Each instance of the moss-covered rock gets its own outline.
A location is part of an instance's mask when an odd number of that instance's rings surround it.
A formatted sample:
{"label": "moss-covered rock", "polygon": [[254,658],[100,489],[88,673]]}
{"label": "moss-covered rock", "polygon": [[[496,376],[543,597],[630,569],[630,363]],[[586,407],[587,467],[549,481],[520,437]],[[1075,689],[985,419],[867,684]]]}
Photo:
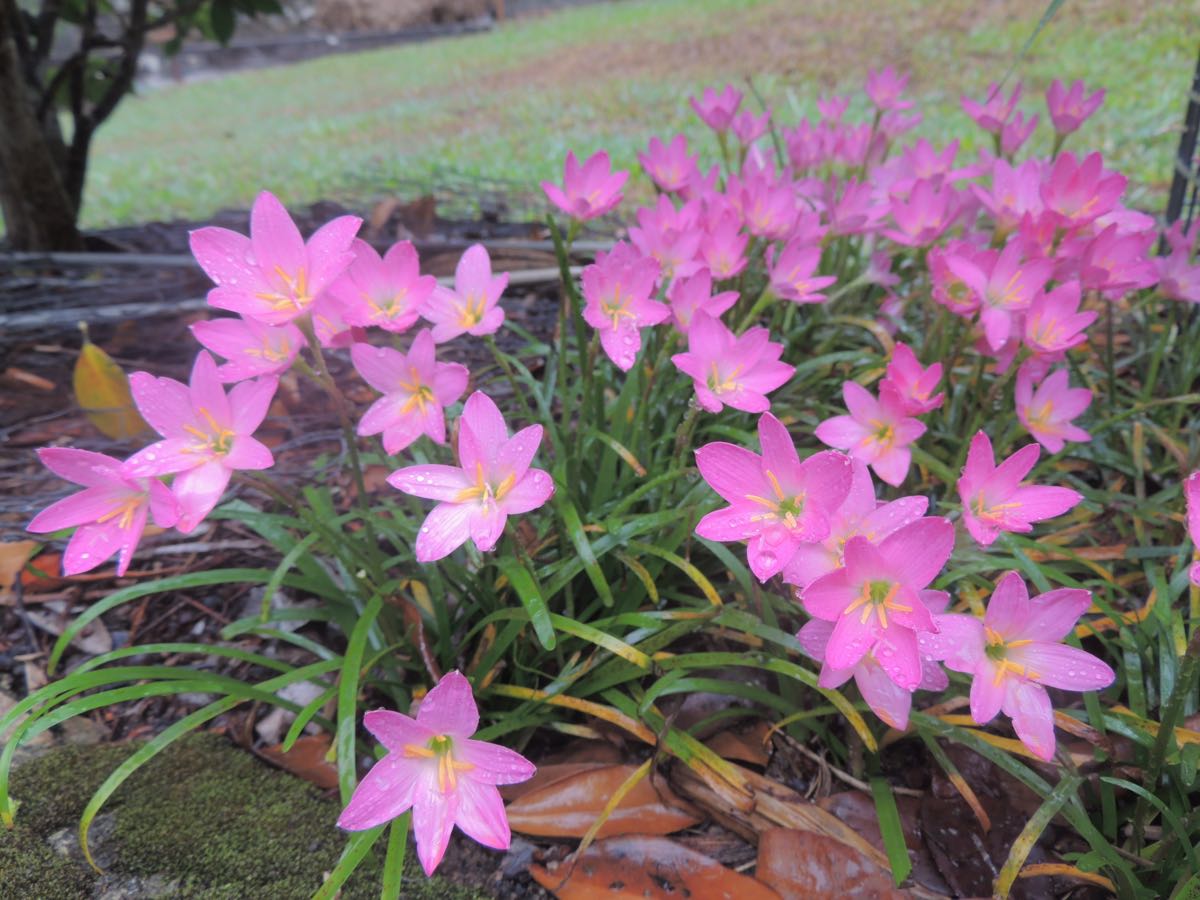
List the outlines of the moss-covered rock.
{"label": "moss-covered rock", "polygon": [[[188,735],[151,760],[126,781],[104,807],[116,820],[111,839],[112,872],[132,876],[166,875],[181,882],[175,897],[239,900],[248,897],[305,900],[315,892],[340,855],[346,837],[335,826],[340,805],[305,782],[267,766],[213,733]],[[12,776],[12,793],[21,803],[16,830],[0,833],[0,879],[5,897],[72,898],[90,896],[95,876],[48,848],[45,838],[63,827],[75,827],[87,800],[114,768],[136,748],[132,744],[100,747],[63,747],[22,765]],[[415,854],[410,854],[404,896],[424,900],[471,900],[480,894],[426,878],[415,865]],[[378,896],[379,859],[367,859],[342,893],[347,898]],[[13,884],[30,885],[30,891],[9,890]]]}

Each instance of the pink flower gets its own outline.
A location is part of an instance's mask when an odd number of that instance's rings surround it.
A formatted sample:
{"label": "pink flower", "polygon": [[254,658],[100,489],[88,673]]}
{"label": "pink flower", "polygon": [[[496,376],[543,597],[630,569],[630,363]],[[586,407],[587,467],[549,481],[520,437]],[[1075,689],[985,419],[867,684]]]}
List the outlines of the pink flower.
{"label": "pink flower", "polygon": [[39,513],[26,527],[33,533],[46,533],[76,526],[62,557],[62,574],[71,576],[94,569],[118,553],[117,575],[125,575],[150,514],[157,526],[165,528],[174,525],[178,518],[178,502],[168,488],[158,479],[129,477],[123,473],[121,462],[104,454],[69,448],[44,448],[37,451],[40,461],[55,474],[86,489],[58,501]]}
{"label": "pink flower", "polygon": [[346,323],[365,327],[376,326],[393,333],[404,332],[417,322],[422,308],[438,285],[434,276],[420,275],[418,253],[411,242],[403,241],[393,244],[382,257],[366,241],[356,240],[353,245],[355,260],[329,290],[341,305],[342,315]]}
{"label": "pink flower", "polygon": [[949,614],[935,616],[938,633],[921,635],[921,649],[933,658],[943,660],[948,668],[972,675],[970,706],[972,718],[983,726],[1002,711],[1011,718],[1018,737],[1039,759],[1051,760],[1055,752],[1054,717],[1046,687],[1074,691],[1102,690],[1115,680],[1115,673],[1104,662],[1083,650],[1060,643],[1091,604],[1090,591],[1075,589],[1057,589],[1030,599],[1025,584],[1018,572],[1008,572],[998,581],[982,621],[971,615]]}
{"label": "pink flower", "polygon": [[1127,293],[1154,285],[1158,277],[1157,267],[1150,257],[1150,250],[1154,240],[1153,232],[1120,234],[1117,224],[1106,227],[1092,239],[1079,238],[1064,243],[1060,252],[1069,262],[1070,270],[1077,270],[1083,289],[1100,291],[1108,299],[1119,299]]}
{"label": "pink flower", "polygon": [[1005,98],[1001,86],[994,82],[989,85],[985,101],[981,104],[965,96],[960,97],[962,108],[984,131],[999,135],[1009,121],[1022,94],[1022,85],[1018,82],[1009,96]]}
{"label": "pink flower", "polygon": [[733,117],[730,124],[733,132],[742,145],[748,146],[767,133],[770,124],[771,112],[769,108],[757,116],[749,110],[743,110]]}
{"label": "pink flower", "polygon": [[670,317],[672,311],[664,304],[651,299],[659,273],[658,263],[652,257],[644,257],[628,244],[618,243],[608,254],[597,254],[595,263],[584,268],[581,277],[585,305],[582,318],[599,331],[602,348],[614,364],[623,371],[630,371],[641,347],[640,328],[660,323]]}
{"label": "pink flower", "polygon": [[1025,216],[1039,217],[1045,208],[1041,195],[1042,163],[1035,159],[1029,159],[1014,167],[1006,159],[996,159],[992,164],[992,182],[990,191],[974,183],[969,187],[976,198],[991,214],[996,221],[997,230],[1003,234],[1014,231]]}
{"label": "pink flower", "polygon": [[714,277],[721,279],[730,279],[741,273],[748,263],[745,251],[749,238],[747,234],[741,232],[741,224],[736,212],[730,211],[719,218],[715,223],[711,225],[702,238],[699,249],[699,257],[708,268]]}
{"label": "pink flower", "polygon": [[1181,222],[1176,222],[1166,233],[1167,242],[1171,249],[1171,253],[1155,258],[1159,281],[1159,292],[1166,298],[1195,303],[1200,303],[1200,265],[1191,265],[1191,250],[1196,238],[1200,233],[1200,226],[1192,226],[1189,236],[1184,234]]}
{"label": "pink flower", "polygon": [[434,325],[432,333],[435,343],[444,343],[464,333],[479,336],[495,333],[505,321],[505,312],[497,303],[508,282],[508,272],[493,277],[489,254],[483,244],[474,244],[464,252],[456,267],[454,291],[437,285],[421,311],[421,315]]}
{"label": "pink flower", "polygon": [[654,205],[639,208],[636,213],[638,225],[628,229],[630,241],[642,255],[658,260],[663,281],[693,274],[700,267],[695,259],[703,234],[698,222],[701,208],[699,201],[688,201],[678,209],[669,197],[661,194]]}
{"label": "pink flower", "polygon": [[1091,439],[1090,433],[1071,423],[1072,419],[1081,414],[1091,404],[1092,392],[1086,388],[1069,388],[1067,371],[1059,368],[1034,387],[1034,372],[1027,366],[1022,366],[1017,373],[1015,393],[1016,410],[1019,420],[1036,440],[1052,454],[1062,450],[1066,441],[1084,442]]}
{"label": "pink flower", "polygon": [[542,440],[542,426],[533,424],[510,437],[503,417],[493,401],[478,390],[468,398],[459,421],[457,453],[461,467],[434,464],[410,466],[393,472],[387,480],[394,488],[414,496],[439,501],[420,527],[415,546],[417,562],[431,562],[445,557],[471,538],[481,553],[493,549],[502,534],[508,516],[528,512],[543,505],[555,491],[553,481],[544,470],[528,468]]}
{"label": "pink flower", "polygon": [[689,98],[691,106],[700,118],[714,131],[720,133],[728,129],[744,95],[727,83],[719,95],[712,87],[705,88],[700,98],[693,97]]}
{"label": "pink flower", "polygon": [[738,209],[749,234],[775,241],[786,236],[792,228],[797,216],[796,192],[786,179],[777,178],[771,171],[752,171],[748,165],[742,177],[729,176],[726,193]]}
{"label": "pink flower", "polygon": [[940,407],[944,401],[944,393],[932,394],[941,381],[943,368],[942,363],[936,363],[927,368],[923,367],[910,347],[901,342],[897,342],[887,367],[883,384],[890,384],[900,396],[906,413],[913,415],[924,414]]}
{"label": "pink flower", "polygon": [[695,313],[702,311],[717,319],[737,302],[739,296],[737,291],[727,291],[712,295],[712,276],[708,269],[701,269],[691,276],[677,279],[668,290],[668,298],[672,315],[672,324],[679,333],[687,334]]}
{"label": "pink flower", "polygon": [[[1200,548],[1200,471],[1192,472],[1185,483],[1184,490],[1186,501],[1187,526],[1190,538],[1195,548]],[[1195,585],[1200,585],[1200,562],[1194,562],[1189,570],[1189,578]]]}
{"label": "pink flower", "polygon": [[799,304],[824,302],[828,297],[818,291],[836,282],[835,276],[814,276],[821,259],[821,246],[807,243],[802,238],[793,238],[776,254],[774,246],[767,249],[766,260],[770,288],[781,298]]}
{"label": "pink flower", "polygon": [[431,876],[443,858],[454,825],[482,845],[501,850],[509,848],[511,836],[503,801],[496,786],[522,782],[534,776],[535,766],[517,752],[496,744],[470,739],[478,727],[478,712],[468,680],[457,670],[447,673],[422,700],[415,719],[391,710],[374,710],[364,715],[364,725],[389,751],[359,783],[337,823],[343,830],[362,831],[381,825],[411,809],[418,856],[426,874]]}
{"label": "pink flower", "polygon": [[778,361],[783,351],[783,344],[769,341],[768,329],[760,327],[752,328],[740,336],[736,336],[719,320],[700,310],[695,314],[688,332],[688,352],[672,355],[672,361],[676,367],[693,379],[698,405],[710,412],[720,412],[724,405],[747,412],[756,413],[766,412],[771,406],[765,395],[787,382],[795,372],[794,367]]}
{"label": "pink flower", "polygon": [[893,67],[889,66],[881,70],[869,70],[865,85],[865,91],[872,102],[880,111],[903,110],[913,107],[912,101],[902,100],[900,96],[909,82],[909,75],[900,76]]}
{"label": "pink flower", "polygon": [[835,180],[828,184],[827,213],[830,233],[838,235],[865,234],[877,230],[881,219],[886,215],[888,208],[887,204],[878,205],[873,195],[872,185],[867,182],[859,182],[852,178],[845,182],[838,197],[837,192],[838,185]]}
{"label": "pink flower", "polygon": [[164,438],[133,455],[123,464],[122,475],[133,478],[177,473],[171,489],[181,505],[177,529],[187,534],[215,507],[235,470],[262,470],[275,463],[270,450],[252,436],[265,417],[277,386],[277,378],[267,376],[235,384],[227,397],[211,356],[205,351],[198,352],[188,386],[173,379],[137,372],[129,378],[134,401],[147,423]]}
{"label": "pink flower", "polygon": [[817,579],[799,594],[803,606],[810,615],[834,624],[823,659],[832,670],[853,668],[869,653],[873,653],[889,678],[906,691],[916,690],[923,676],[916,632],[937,630],[922,594],[944,566],[954,547],[954,527],[947,519],[927,516],[900,528],[876,545],[863,536],[850,537],[844,548],[844,566]]}
{"label": "pink flower", "polygon": [[356,370],[374,388],[385,395],[375,401],[359,422],[357,433],[366,436],[382,432],[384,449],[389,454],[396,454],[414,442],[423,433],[438,445],[446,443],[444,407],[454,403],[466,389],[469,373],[466,367],[456,363],[439,363],[435,361],[435,345],[429,329],[422,329],[415,337],[407,355],[394,349],[358,343],[351,348],[351,356]]}
{"label": "pink flower", "polygon": [[603,150],[593,154],[581,168],[572,150],[567,153],[562,187],[548,181],[542,182],[541,187],[552,204],[574,219],[585,221],[604,215],[616,207],[622,199],[621,190],[628,177],[628,171],[612,171],[609,155]]}
{"label": "pink flower", "polygon": [[762,455],[726,442],[713,442],[696,450],[696,463],[705,481],[730,505],[705,515],[696,526],[697,535],[715,541],[748,541],[747,554],[752,573],[763,583],[784,568],[799,544],[824,540],[829,534],[829,517],[845,498],[851,484],[852,468],[849,458],[837,452],[820,452],[801,462],[786,427],[768,412],[759,419],[758,431]]}
{"label": "pink flower", "polygon": [[[796,635],[805,653],[823,664],[818,681],[819,686],[832,689],[837,688],[853,677],[863,699],[874,713],[889,726],[902,731],[907,728],[912,702],[913,691],[902,687],[893,680],[873,651],[868,651],[852,668],[834,669],[826,661],[827,649],[835,627],[833,623],[817,618],[809,620]],[[949,687],[949,678],[935,661],[923,656],[921,660],[921,678],[915,689],[939,692]],[[921,600],[931,612],[941,612],[949,598],[941,591],[921,591]]]}
{"label": "pink flower", "polygon": [[843,384],[843,397],[850,415],[835,416],[820,422],[815,432],[816,437],[828,446],[846,450],[852,457],[869,465],[882,480],[893,486],[898,486],[904,481],[911,462],[911,451],[907,448],[926,431],[925,425],[907,415],[905,402],[895,387],[886,383],[881,385],[878,399],[856,382],[846,380]]}
{"label": "pink flower", "polygon": [[958,483],[958,492],[963,505],[963,519],[968,532],[982,547],[991,545],[1002,531],[1024,533],[1032,532],[1032,523],[1061,515],[1076,506],[1083,498],[1079,493],[1069,488],[1023,484],[1022,479],[1032,470],[1041,454],[1037,444],[1026,445],[997,466],[991,443],[985,432],[980,431],[973,438],[969,448],[967,460]]}
{"label": "pink flower", "polygon": [[949,260],[955,257],[964,257],[973,262],[980,251],[968,242],[959,240],[952,240],[941,246],[930,247],[927,258],[931,278],[933,299],[956,315],[964,318],[971,317],[981,304],[979,295],[949,264]]}
{"label": "pink flower", "polygon": [[890,212],[898,228],[883,231],[884,235],[903,245],[921,247],[934,243],[954,222],[962,208],[962,200],[959,193],[939,178],[917,180],[907,198],[892,196]]}
{"label": "pink flower", "polygon": [[290,369],[304,341],[304,336],[295,325],[270,326],[252,319],[222,318],[213,320],[198,322],[190,326],[192,333],[203,347],[229,360],[217,369],[221,382],[235,382],[262,375],[278,375]]}
{"label": "pink flower", "polygon": [[318,229],[306,244],[291,217],[276,197],[265,191],[259,194],[251,210],[250,237],[220,227],[207,227],[191,232],[189,242],[193,254],[201,267],[217,286],[208,292],[208,303],[215,308],[230,310],[269,325],[284,324],[308,313],[316,299],[354,259],[351,244],[362,220],[352,216],[340,216]]}
{"label": "pink flower", "polygon": [[652,137],[646,152],[638,155],[638,159],[646,172],[660,189],[667,192],[678,192],[699,176],[698,163],[699,155],[689,156],[687,152],[687,140],[684,134],[676,134],[667,146],[657,137]]}
{"label": "pink flower", "polygon": [[981,301],[980,321],[988,345],[992,351],[998,351],[1008,340],[1014,329],[1015,315],[1027,309],[1053,272],[1055,262],[1045,259],[1027,259],[1021,241],[1011,239],[1001,252],[985,251],[969,259],[965,256],[951,255],[946,258],[947,267],[975,291]]}
{"label": "pink flower", "polygon": [[1048,176],[1041,185],[1041,195],[1047,209],[1054,213],[1062,226],[1072,228],[1084,225],[1113,210],[1125,188],[1127,180],[1123,175],[1104,169],[1102,155],[1096,151],[1080,162],[1071,152],[1063,152],[1056,158]]}
{"label": "pink flower", "polygon": [[1094,311],[1080,312],[1081,290],[1078,281],[1069,281],[1048,292],[1042,292],[1036,295],[1025,316],[1024,335],[1027,346],[1036,353],[1046,355],[1059,354],[1086,341],[1086,330],[1099,315]]}
{"label": "pink flower", "polygon": [[1001,152],[1010,157],[1016,154],[1036,129],[1039,121],[1039,116],[1035,114],[1026,119],[1022,112],[1017,112],[1013,118],[1005,124],[1001,134]]}
{"label": "pink flower", "polygon": [[816,102],[820,114],[823,120],[833,123],[839,123],[850,105],[850,97],[846,96],[832,95],[831,96],[818,98]]}
{"label": "pink flower", "polygon": [[783,571],[783,581],[803,588],[822,575],[840,568],[843,564],[843,552],[846,542],[852,537],[863,536],[876,544],[901,527],[923,516],[928,506],[928,499],[921,496],[903,497],[888,503],[877,503],[873,482],[867,465],[855,459],[850,490],[842,503],[829,517],[830,533],[823,541],[801,544]]}
{"label": "pink flower", "polygon": [[1049,114],[1057,134],[1064,136],[1077,130],[1103,103],[1106,92],[1102,89],[1085,98],[1085,86],[1081,80],[1076,80],[1068,91],[1060,80],[1056,79],[1047,91],[1046,100]]}

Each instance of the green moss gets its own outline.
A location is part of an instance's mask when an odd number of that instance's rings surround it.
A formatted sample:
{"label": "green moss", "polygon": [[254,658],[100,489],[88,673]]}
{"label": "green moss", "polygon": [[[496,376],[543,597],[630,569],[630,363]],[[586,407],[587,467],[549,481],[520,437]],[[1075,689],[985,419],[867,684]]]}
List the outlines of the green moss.
{"label": "green moss", "polygon": [[[114,814],[115,872],[124,875],[165,875],[182,880],[176,896],[212,900],[264,897],[304,900],[312,895],[339,858],[345,838],[335,825],[340,805],[306,783],[267,766],[214,734],[196,734],[183,738],[138,770],[113,796],[103,810]],[[6,896],[69,897],[87,896],[92,875],[57,856],[43,843],[46,836],[59,828],[74,827],[92,792],[135,747],[128,745],[104,747],[64,747],[26,764],[14,773],[12,792],[21,802],[17,830],[0,833],[0,880]],[[415,855],[410,853],[404,896],[424,900],[472,900],[479,894],[427,878],[415,866]],[[377,897],[381,859],[368,857],[342,892],[345,898]],[[37,891],[9,893],[9,878],[37,878]]]}

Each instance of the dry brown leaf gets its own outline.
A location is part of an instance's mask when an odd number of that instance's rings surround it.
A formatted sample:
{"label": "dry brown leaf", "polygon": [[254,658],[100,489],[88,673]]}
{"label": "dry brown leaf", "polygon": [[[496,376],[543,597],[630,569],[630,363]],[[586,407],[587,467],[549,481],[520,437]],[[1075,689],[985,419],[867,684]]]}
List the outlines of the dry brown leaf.
{"label": "dry brown leaf", "polygon": [[881,898],[885,900],[909,897],[907,893],[895,888],[891,876],[868,859],[841,842],[823,835],[793,829],[775,828],[763,832],[760,839],[757,873],[759,879],[772,887],[785,900],[845,900],[849,898]]}
{"label": "dry brown leaf", "polygon": [[[584,837],[613,795],[638,768],[631,765],[611,765],[585,769],[527,793],[508,806],[509,824],[513,830],[531,835],[551,837]],[[668,834],[697,824],[702,818],[685,808],[683,803],[657,778],[655,784],[647,777],[636,784],[600,829],[598,837],[635,833]]]}
{"label": "dry brown leaf", "polygon": [[94,426],[105,435],[116,440],[127,440],[150,430],[142,418],[135,406],[131,395],[128,377],[106,352],[88,339],[86,327],[83,327],[84,342],[74,370],[73,384],[76,400]]}
{"label": "dry brown leaf", "polygon": [[260,757],[325,790],[332,790],[338,787],[337,767],[326,758],[332,741],[329,735],[301,736],[288,751],[282,751],[282,744],[261,748],[255,751]]}
{"label": "dry brown leaf", "polygon": [[9,605],[13,604],[12,589],[14,583],[32,554],[39,547],[39,542],[34,540],[19,540],[8,542],[0,543],[0,605]]}
{"label": "dry brown leaf", "polygon": [[517,784],[503,785],[499,787],[502,798],[508,803],[512,803],[521,797],[557,782],[584,772],[605,767],[606,763],[592,762],[583,762],[579,763],[564,763],[545,765],[539,765],[534,776],[528,780]]}
{"label": "dry brown leaf", "polygon": [[[48,600],[38,609],[26,610],[27,619],[42,630],[54,635],[61,635],[70,616],[67,602],[63,600]],[[71,645],[90,655],[98,655],[112,651],[114,645],[111,635],[101,619],[95,618],[72,638]]]}
{"label": "dry brown leaf", "polygon": [[45,392],[53,392],[56,388],[55,383],[41,376],[17,367],[8,367],[0,376],[0,380],[15,382]]}
{"label": "dry brown leaf", "polygon": [[530,871],[534,879],[561,900],[676,900],[688,897],[706,900],[781,900],[777,893],[757,879],[736,873],[701,854],[664,837],[638,834],[597,841],[571,865],[570,859],[552,872],[540,866],[531,866]]}
{"label": "dry brown leaf", "polygon": [[743,729],[730,729],[721,732],[706,741],[708,747],[724,759],[745,762],[764,768],[768,765],[770,758],[768,747],[763,741],[770,731],[770,726],[767,722],[760,720]]}

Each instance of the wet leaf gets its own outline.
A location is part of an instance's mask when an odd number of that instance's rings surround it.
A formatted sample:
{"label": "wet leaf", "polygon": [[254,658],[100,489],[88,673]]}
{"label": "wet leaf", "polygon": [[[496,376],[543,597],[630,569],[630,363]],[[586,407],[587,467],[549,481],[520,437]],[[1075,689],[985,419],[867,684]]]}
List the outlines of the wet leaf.
{"label": "wet leaf", "polygon": [[779,900],[779,894],[758,880],[735,872],[707,857],[666,838],[647,835],[631,835],[599,841],[577,858],[571,858],[553,871],[533,865],[530,870],[535,880],[561,900],[676,900],[688,897],[707,900]]}
{"label": "wet leaf", "polygon": [[708,747],[724,759],[745,762],[764,768],[768,765],[770,757],[768,745],[763,742],[772,727],[766,722],[760,720],[745,728],[739,729],[730,728],[715,735],[706,742]]}
{"label": "wet leaf", "polygon": [[326,758],[331,744],[331,736],[324,735],[305,736],[296,740],[291,749],[284,751],[281,744],[270,747],[261,748],[255,751],[261,757],[303,779],[325,790],[332,790],[338,787],[337,767]]}
{"label": "wet leaf", "polygon": [[76,400],[94,426],[106,436],[118,440],[127,440],[149,430],[133,403],[127,376],[105,351],[90,341],[86,328],[81,326],[83,331],[83,345],[74,369],[73,382]]}
{"label": "wet leaf", "polygon": [[852,897],[892,899],[908,897],[906,893],[895,888],[888,873],[848,846],[832,838],[800,830],[778,828],[765,830],[760,837],[757,873],[758,879],[774,888],[784,900],[841,900]]}
{"label": "wet leaf", "polygon": [[0,543],[0,605],[11,605],[13,601],[11,590],[16,579],[19,575],[30,557],[39,546],[39,542],[34,540],[19,540]]}
{"label": "wet leaf", "polygon": [[[508,806],[510,828],[526,834],[550,837],[584,837],[616,790],[633,774],[637,767],[630,765],[611,765],[585,769],[527,793]],[[658,779],[646,778],[636,784],[600,829],[598,837],[635,833],[666,834],[697,824],[702,818],[685,808],[683,803]]]}
{"label": "wet leaf", "polygon": [[499,790],[505,801],[511,803],[524,796],[570,777],[586,772],[606,767],[606,763],[590,762],[539,765],[535,774],[531,779],[521,783],[501,786]]}

